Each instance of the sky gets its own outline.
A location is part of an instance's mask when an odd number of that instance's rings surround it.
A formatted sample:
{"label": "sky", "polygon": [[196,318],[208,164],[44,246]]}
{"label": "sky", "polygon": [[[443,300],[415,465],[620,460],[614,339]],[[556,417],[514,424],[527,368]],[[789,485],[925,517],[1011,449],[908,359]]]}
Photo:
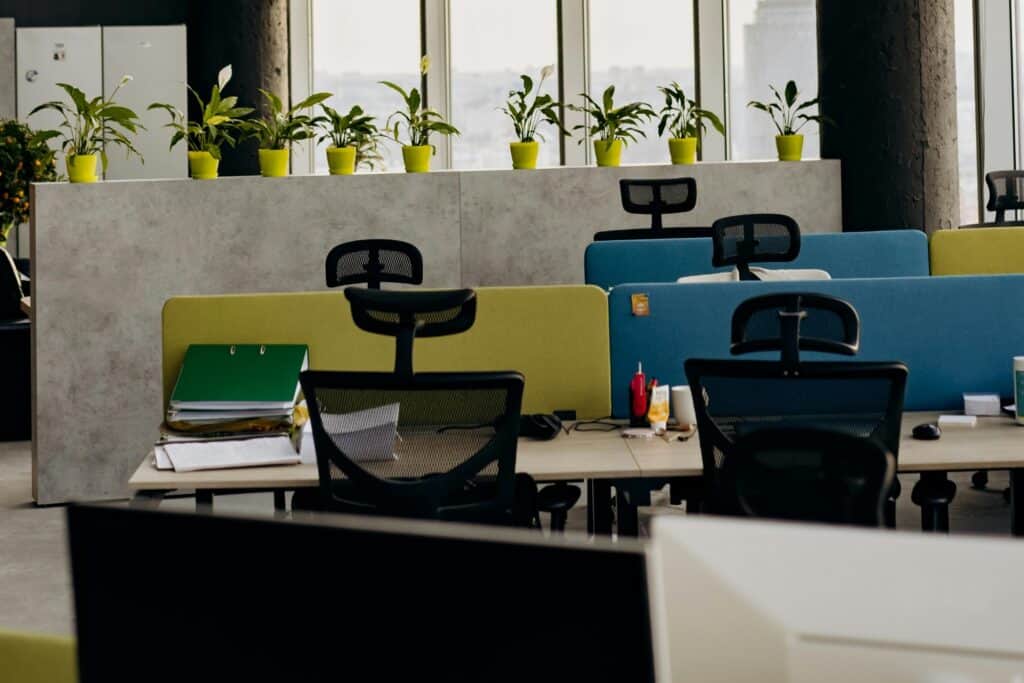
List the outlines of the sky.
{"label": "sky", "polygon": [[[453,32],[453,67],[479,72],[538,67],[556,60],[556,27],[555,0],[450,0]],[[317,57],[331,64],[351,64],[356,71],[371,65],[378,73],[416,72],[419,48],[419,0],[314,0],[314,38]],[[693,0],[590,0],[591,58],[596,71],[610,66],[692,67]],[[971,0],[955,0],[957,46],[971,45]],[[751,22],[759,0],[729,0],[730,24],[735,26]],[[733,50],[734,66],[742,66],[742,50]],[[516,55],[519,63],[511,64],[510,55]]]}

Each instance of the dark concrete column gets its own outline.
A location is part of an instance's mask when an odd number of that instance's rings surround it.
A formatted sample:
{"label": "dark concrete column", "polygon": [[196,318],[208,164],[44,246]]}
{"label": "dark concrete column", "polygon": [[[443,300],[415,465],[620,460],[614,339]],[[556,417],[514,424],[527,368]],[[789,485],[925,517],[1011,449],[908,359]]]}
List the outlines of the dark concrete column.
{"label": "dark concrete column", "polygon": [[821,133],[821,157],[842,159],[843,218],[845,230],[913,228],[931,231],[959,224],[954,23],[954,0],[818,0],[819,92],[822,112],[836,121],[837,127],[823,126]]}
{"label": "dark concrete column", "polygon": [[[289,55],[288,0],[190,0],[188,25],[189,61],[188,75],[190,83],[205,99],[221,68],[230,63],[233,67],[233,77],[227,93],[240,97],[240,105],[262,107],[263,99],[257,88],[262,88],[276,93],[288,103],[289,85]],[[221,175],[255,174],[259,171],[255,143],[248,142],[225,152],[220,168]]]}

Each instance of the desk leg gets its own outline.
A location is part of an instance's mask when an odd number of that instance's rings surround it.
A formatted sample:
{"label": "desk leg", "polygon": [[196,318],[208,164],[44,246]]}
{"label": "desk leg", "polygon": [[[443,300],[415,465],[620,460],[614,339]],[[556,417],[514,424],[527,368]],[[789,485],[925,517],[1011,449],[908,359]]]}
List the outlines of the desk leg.
{"label": "desk leg", "polygon": [[129,502],[130,509],[156,509],[161,503],[168,490],[140,490],[135,493]]}
{"label": "desk leg", "polygon": [[212,513],[213,509],[213,490],[196,490],[195,498],[196,502],[196,511],[203,513]]}
{"label": "desk leg", "polygon": [[281,489],[273,491],[274,502],[275,518],[282,518],[286,516],[286,491]]}
{"label": "desk leg", "polygon": [[1024,469],[1012,469],[1010,472],[1011,514],[1011,534],[1014,536],[1024,536]]}
{"label": "desk leg", "polygon": [[611,483],[606,480],[588,479],[587,483],[588,499],[588,533],[592,535],[611,535],[612,527],[611,502]]}
{"label": "desk leg", "polygon": [[949,507],[955,495],[956,489],[955,483],[949,480],[945,471],[929,471],[921,473],[919,481],[915,484],[912,494],[912,501],[921,507],[922,523],[922,530],[949,533]]}
{"label": "desk leg", "polygon": [[616,512],[617,532],[619,537],[638,537],[639,529],[637,497],[628,484],[624,485],[620,483],[616,487]]}

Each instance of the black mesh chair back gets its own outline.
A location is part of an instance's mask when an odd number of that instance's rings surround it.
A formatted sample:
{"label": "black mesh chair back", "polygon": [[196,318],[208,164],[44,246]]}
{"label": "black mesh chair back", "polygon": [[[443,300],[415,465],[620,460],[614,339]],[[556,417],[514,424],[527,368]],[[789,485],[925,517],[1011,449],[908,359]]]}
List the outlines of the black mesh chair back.
{"label": "black mesh chair back", "polygon": [[321,504],[329,510],[398,516],[493,522],[506,520],[514,498],[516,449],[524,381],[519,373],[425,373],[406,377],[388,373],[305,371],[299,378],[310,409],[319,475]]}
{"label": "black mesh chair back", "polygon": [[1024,209],[1024,171],[1017,170],[992,171],[986,174],[985,179],[989,195],[986,209],[995,213],[995,224],[1008,223],[1005,212]]}
{"label": "black mesh chair back", "polygon": [[772,262],[786,262],[795,260],[800,250],[800,231],[795,219],[779,214],[750,214],[727,217],[715,221],[712,226],[712,242],[713,246],[712,263],[713,267],[736,266],[741,280],[757,280],[748,267],[751,263]]}
{"label": "black mesh chair back", "polygon": [[851,304],[822,295],[800,293],[762,296],[742,303],[734,313],[731,350],[734,355],[780,349],[780,360],[687,359],[685,368],[695,405],[708,499],[714,501],[721,490],[721,472],[725,461],[739,439],[766,428],[824,429],[861,438],[873,438],[897,458],[907,370],[905,364],[894,362],[864,362],[800,361],[801,349],[852,356],[859,346],[859,321]]}
{"label": "black mesh chair back", "polygon": [[336,246],[330,250],[326,259],[326,283],[328,287],[334,287],[364,283],[371,289],[380,289],[382,283],[423,284],[423,260],[420,251],[413,245],[404,241],[384,239],[369,239],[347,242]]}
{"label": "black mesh chair back", "polygon": [[895,476],[895,457],[874,439],[818,429],[783,428],[760,430],[737,440],[734,449],[726,459],[723,471],[723,488],[729,496],[736,514],[753,517],[880,527],[883,521],[883,508]]}
{"label": "black mesh chair back", "polygon": [[428,291],[387,291],[351,288],[347,288],[344,293],[349,302],[354,322],[359,328],[372,333],[396,337],[395,373],[410,377],[413,372],[413,341],[415,337],[433,337],[457,334],[467,330],[475,323],[476,305],[475,291],[467,289]]}
{"label": "black mesh chair back", "polygon": [[676,178],[674,179],[620,179],[620,190],[622,205],[626,213],[651,215],[651,229],[622,229],[601,231],[595,234],[594,241],[673,238],[710,237],[710,227],[685,227],[663,228],[663,215],[692,211],[696,203],[696,181],[692,178]]}

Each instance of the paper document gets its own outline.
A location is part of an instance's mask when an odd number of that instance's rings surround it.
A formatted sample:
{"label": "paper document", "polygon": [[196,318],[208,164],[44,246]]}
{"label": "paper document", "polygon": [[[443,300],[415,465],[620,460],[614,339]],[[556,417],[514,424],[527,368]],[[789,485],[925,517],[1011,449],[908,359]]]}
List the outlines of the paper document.
{"label": "paper document", "polygon": [[168,420],[174,422],[223,422],[235,420],[245,420],[263,418],[272,418],[276,417],[287,418],[292,414],[292,409],[231,410],[218,410],[214,411],[200,410],[168,410]]}
{"label": "paper document", "polygon": [[300,460],[289,437],[283,436],[241,440],[181,443],[170,443],[157,447],[157,466],[159,470],[160,455],[158,451],[163,450],[176,472],[183,472],[232,468],[298,464]]}
{"label": "paper document", "polygon": [[350,459],[355,462],[367,462],[398,459],[394,451],[399,415],[400,403],[393,403],[382,406],[355,412],[331,416],[330,437],[338,447]]}

